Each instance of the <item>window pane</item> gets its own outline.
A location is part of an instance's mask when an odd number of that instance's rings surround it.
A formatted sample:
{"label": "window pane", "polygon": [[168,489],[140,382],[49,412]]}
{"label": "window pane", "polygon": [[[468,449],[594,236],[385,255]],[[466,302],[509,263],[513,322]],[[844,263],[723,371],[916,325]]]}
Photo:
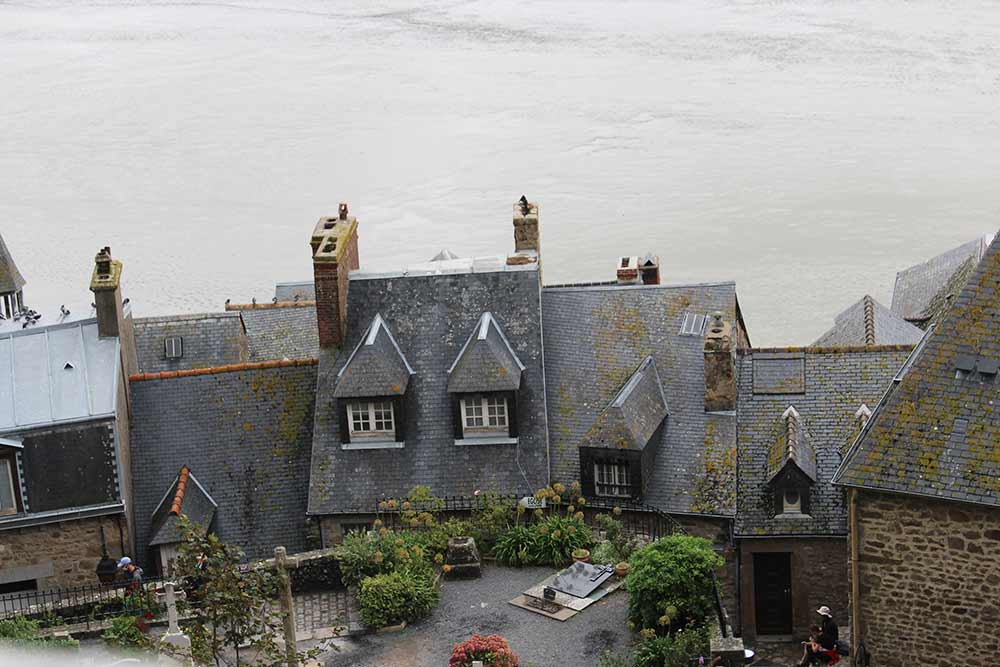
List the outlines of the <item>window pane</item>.
{"label": "window pane", "polygon": [[488,397],[485,402],[487,407],[488,425],[496,427],[503,427],[507,426],[506,404],[506,399],[494,397]]}
{"label": "window pane", "polygon": [[13,479],[12,470],[9,459],[0,460],[0,511],[4,511],[9,512],[16,509],[13,492]]}
{"label": "window pane", "polygon": [[617,463],[601,462],[595,464],[595,492],[599,495],[608,496],[631,497],[628,467],[626,463]]}
{"label": "window pane", "polygon": [[351,412],[351,427],[353,432],[367,432],[372,430],[371,425],[370,416],[368,408],[368,404],[358,403],[352,403],[348,405]]}
{"label": "window pane", "polygon": [[393,431],[393,415],[391,402],[377,402],[372,404],[372,411],[374,418],[374,431]]}
{"label": "window pane", "polygon": [[483,406],[481,400],[477,398],[470,398],[465,401],[465,427],[480,427],[484,426],[483,411]]}

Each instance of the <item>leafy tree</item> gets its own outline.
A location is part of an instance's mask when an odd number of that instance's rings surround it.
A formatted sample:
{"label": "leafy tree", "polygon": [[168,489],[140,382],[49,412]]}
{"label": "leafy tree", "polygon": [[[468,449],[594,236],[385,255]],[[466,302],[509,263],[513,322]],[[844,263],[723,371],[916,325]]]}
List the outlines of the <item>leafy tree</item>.
{"label": "leafy tree", "polygon": [[[248,646],[253,656],[253,664],[265,667],[282,667],[290,657],[280,642],[283,635],[282,614],[276,601],[279,591],[278,577],[271,569],[262,565],[248,566],[242,564],[244,554],[236,547],[223,542],[215,535],[181,517],[182,541],[175,564],[175,572],[187,582],[188,601],[187,605],[191,618],[186,628],[191,639],[191,656],[196,663],[222,665],[224,654],[231,650],[235,656],[235,665],[247,664],[240,646]],[[315,655],[315,651],[299,652],[291,646],[296,661],[301,662]]]}

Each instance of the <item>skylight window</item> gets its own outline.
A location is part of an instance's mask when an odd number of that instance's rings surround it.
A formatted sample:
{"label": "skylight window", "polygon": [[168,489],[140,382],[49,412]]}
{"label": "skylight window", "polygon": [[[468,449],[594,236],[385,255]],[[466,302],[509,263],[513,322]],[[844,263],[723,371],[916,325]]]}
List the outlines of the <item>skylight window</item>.
{"label": "skylight window", "polygon": [[164,339],[165,357],[168,359],[179,359],[183,357],[183,341],[182,337],[176,336],[174,337],[168,337]]}
{"label": "skylight window", "polygon": [[680,335],[691,336],[703,336],[707,319],[707,315],[703,314],[689,313],[685,313],[680,332]]}

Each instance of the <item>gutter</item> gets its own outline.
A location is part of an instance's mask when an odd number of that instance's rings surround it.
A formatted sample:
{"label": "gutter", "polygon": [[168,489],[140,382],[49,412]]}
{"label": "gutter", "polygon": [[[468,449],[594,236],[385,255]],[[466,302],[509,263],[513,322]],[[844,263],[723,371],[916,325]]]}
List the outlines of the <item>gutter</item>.
{"label": "gutter", "polygon": [[124,513],[125,509],[124,503],[119,502],[110,504],[80,508],[73,508],[23,515],[0,522],[0,531],[80,519],[97,517]]}

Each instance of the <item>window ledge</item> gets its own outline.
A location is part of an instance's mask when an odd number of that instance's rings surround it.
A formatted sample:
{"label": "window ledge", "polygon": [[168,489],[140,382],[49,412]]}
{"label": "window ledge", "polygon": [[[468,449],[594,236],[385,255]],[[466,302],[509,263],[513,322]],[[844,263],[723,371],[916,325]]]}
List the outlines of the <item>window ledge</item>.
{"label": "window ledge", "polygon": [[516,445],[519,441],[517,437],[501,436],[471,436],[463,439],[455,439],[455,445],[463,446],[468,445],[472,446],[479,445],[506,445],[511,444]]}
{"label": "window ledge", "polygon": [[812,519],[811,515],[804,513],[783,513],[775,515],[775,519],[780,520],[790,520],[803,519],[810,520]]}
{"label": "window ledge", "polygon": [[404,448],[405,443],[401,441],[385,440],[361,440],[356,442],[344,443],[340,446],[342,450],[358,450],[381,449],[399,449]]}

